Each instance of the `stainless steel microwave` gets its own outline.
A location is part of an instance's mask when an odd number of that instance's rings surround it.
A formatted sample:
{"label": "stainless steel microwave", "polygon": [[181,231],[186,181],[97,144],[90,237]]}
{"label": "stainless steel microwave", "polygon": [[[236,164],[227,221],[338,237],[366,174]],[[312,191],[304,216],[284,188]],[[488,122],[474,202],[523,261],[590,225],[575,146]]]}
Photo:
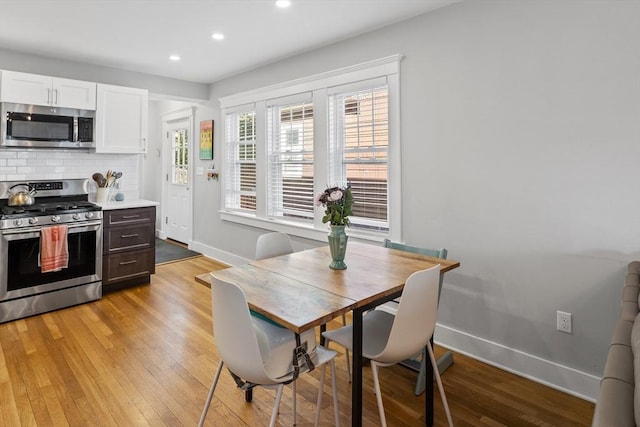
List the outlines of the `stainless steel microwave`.
{"label": "stainless steel microwave", "polygon": [[10,103],[3,103],[1,108],[2,120],[0,127],[2,138],[0,145],[4,147],[43,148],[95,148],[95,111],[29,105]]}

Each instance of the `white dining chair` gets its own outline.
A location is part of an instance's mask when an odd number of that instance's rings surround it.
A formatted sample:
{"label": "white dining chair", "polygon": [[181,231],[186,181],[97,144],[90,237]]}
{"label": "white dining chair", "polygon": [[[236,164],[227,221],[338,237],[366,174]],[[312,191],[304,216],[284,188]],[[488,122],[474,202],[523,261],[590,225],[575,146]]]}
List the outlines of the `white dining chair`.
{"label": "white dining chair", "polygon": [[[286,233],[278,232],[270,232],[259,236],[256,243],[256,260],[260,260],[273,257],[289,254],[294,252],[290,238]],[[351,382],[351,367],[349,351],[347,349],[345,352],[346,365],[348,377],[348,381]],[[347,324],[346,317],[343,313],[342,319],[343,326]],[[258,313],[252,313],[255,315],[262,318]]]}
{"label": "white dining chair", "polygon": [[326,364],[330,364],[331,370],[335,423],[339,426],[338,396],[337,392],[334,359],[337,353],[315,344],[315,336],[312,344],[307,342],[307,353],[311,359],[313,366],[309,366],[304,357],[299,358],[299,369],[296,373],[293,363],[296,346],[295,334],[290,330],[269,323],[250,314],[245,294],[237,285],[220,280],[212,275],[213,326],[215,342],[220,356],[220,360],[201,415],[199,426],[203,425],[222,370],[225,364],[241,389],[246,389],[258,386],[277,389],[269,426],[275,426],[284,385],[292,383],[293,392],[293,425],[296,425],[296,379],[298,375],[308,372],[314,368],[322,366],[317,402],[316,423],[318,426],[323,390]]}
{"label": "white dining chair", "polygon": [[[418,372],[414,391],[415,395],[419,395],[426,390],[426,365],[428,356],[424,348],[420,354],[401,362],[402,365]],[[403,243],[393,242],[386,238],[384,242],[384,247],[433,257],[443,259],[447,259],[448,251],[444,248],[435,249],[412,246]],[[449,351],[439,359],[439,371],[441,374],[453,361],[453,354]],[[400,299],[390,301],[376,308],[385,311],[395,315]],[[444,276],[441,275],[439,281],[439,292],[438,301],[442,293],[443,280]],[[441,366],[440,361],[443,361]]]}
{"label": "white dining chair", "polygon": [[[444,407],[449,426],[453,426],[449,408],[430,341],[436,324],[439,288],[440,264],[431,268],[413,273],[406,281],[400,302],[395,316],[382,310],[370,310],[362,318],[362,349],[363,357],[370,360],[381,425],[387,426],[377,368],[394,365],[416,354],[423,348],[427,348]],[[352,324],[338,329],[323,332],[323,336],[328,340],[327,345],[332,341],[352,350],[353,332]]]}
{"label": "white dining chair", "polygon": [[266,233],[259,236],[256,243],[256,254],[255,256],[256,260],[260,260],[277,256],[289,254],[294,252],[290,238],[287,234],[279,232],[273,232],[269,233]]}

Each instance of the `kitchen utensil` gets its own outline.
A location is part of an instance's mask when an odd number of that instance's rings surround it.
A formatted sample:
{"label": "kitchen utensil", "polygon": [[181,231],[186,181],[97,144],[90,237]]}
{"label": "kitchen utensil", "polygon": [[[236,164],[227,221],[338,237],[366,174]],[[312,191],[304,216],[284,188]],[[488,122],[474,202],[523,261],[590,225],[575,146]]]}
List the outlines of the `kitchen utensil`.
{"label": "kitchen utensil", "polygon": [[122,172],[117,172],[116,174],[115,172],[115,177],[116,179],[120,179],[122,176]]}
{"label": "kitchen utensil", "polygon": [[[34,195],[36,191],[30,185],[25,183],[16,184],[9,188],[8,206],[26,206],[33,205],[35,199]],[[16,187],[23,187],[27,190],[19,191],[11,191]]]}
{"label": "kitchen utensil", "polygon": [[105,183],[106,185],[106,180],[104,176],[100,173],[94,173],[92,176],[93,180],[97,183],[99,187],[104,187]]}

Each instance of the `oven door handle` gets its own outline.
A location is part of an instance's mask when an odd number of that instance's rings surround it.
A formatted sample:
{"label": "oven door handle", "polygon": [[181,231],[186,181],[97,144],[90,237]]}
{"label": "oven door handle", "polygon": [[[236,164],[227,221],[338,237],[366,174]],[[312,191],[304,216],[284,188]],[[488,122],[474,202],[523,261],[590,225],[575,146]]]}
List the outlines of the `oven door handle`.
{"label": "oven door handle", "polygon": [[[41,226],[36,227],[30,227],[11,229],[2,231],[2,235],[20,234],[29,233],[37,233],[41,231],[45,227]],[[99,220],[98,221],[94,221],[79,223],[68,224],[68,230],[85,227],[87,228],[101,226],[103,221]]]}

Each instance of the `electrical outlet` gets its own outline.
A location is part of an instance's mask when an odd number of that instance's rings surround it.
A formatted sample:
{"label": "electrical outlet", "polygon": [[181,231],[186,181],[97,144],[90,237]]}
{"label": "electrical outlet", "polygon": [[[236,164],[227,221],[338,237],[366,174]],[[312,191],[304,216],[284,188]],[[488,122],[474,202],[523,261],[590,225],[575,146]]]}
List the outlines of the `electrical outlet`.
{"label": "electrical outlet", "polygon": [[557,311],[557,330],[563,332],[572,334],[572,322],[571,313],[564,312],[560,311]]}

